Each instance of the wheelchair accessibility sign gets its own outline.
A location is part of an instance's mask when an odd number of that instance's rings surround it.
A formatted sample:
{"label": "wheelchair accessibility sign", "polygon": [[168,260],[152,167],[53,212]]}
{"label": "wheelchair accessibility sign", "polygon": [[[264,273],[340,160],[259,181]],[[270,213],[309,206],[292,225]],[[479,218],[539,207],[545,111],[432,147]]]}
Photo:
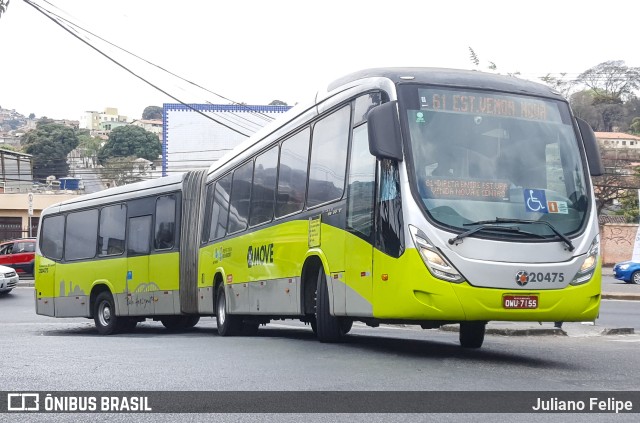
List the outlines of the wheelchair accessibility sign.
{"label": "wheelchair accessibility sign", "polygon": [[538,189],[524,189],[524,199],[525,207],[527,212],[548,213],[553,213],[568,214],[568,209],[566,201],[547,201],[545,191]]}

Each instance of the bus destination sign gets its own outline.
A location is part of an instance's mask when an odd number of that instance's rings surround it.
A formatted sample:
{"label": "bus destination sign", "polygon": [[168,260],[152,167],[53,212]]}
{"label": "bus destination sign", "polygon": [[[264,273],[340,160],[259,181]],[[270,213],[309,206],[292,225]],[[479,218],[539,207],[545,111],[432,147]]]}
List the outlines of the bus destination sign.
{"label": "bus destination sign", "polygon": [[440,111],[481,115],[487,115],[543,121],[561,122],[561,118],[557,109],[552,102],[537,99],[529,97],[465,91],[426,89],[419,90],[420,104],[422,110]]}
{"label": "bus destination sign", "polygon": [[430,177],[425,180],[426,186],[429,190],[434,198],[446,198],[467,199],[491,201],[509,201],[509,184],[504,181],[485,181],[457,179],[439,178]]}

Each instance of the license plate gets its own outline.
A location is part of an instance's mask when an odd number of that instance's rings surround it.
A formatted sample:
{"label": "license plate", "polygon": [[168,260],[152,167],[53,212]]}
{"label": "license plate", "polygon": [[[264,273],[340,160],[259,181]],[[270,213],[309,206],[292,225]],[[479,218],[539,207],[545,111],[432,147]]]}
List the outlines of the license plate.
{"label": "license plate", "polygon": [[503,298],[503,307],[506,309],[534,309],[538,308],[538,295],[504,295]]}

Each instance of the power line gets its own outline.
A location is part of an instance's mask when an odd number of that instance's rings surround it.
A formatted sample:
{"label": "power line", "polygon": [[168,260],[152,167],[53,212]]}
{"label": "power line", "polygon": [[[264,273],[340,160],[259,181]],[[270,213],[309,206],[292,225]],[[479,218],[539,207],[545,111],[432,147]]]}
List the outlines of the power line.
{"label": "power line", "polygon": [[[259,117],[268,122],[274,120],[274,118],[256,110],[251,107],[230,99],[222,95],[212,91],[180,76],[158,65],[143,58],[138,55],[111,42],[79,25],[72,22],[61,16],[49,11],[49,13],[66,22],[70,25],[80,29],[85,32],[124,52],[169,74],[196,87],[241,107],[245,108],[254,113]],[[45,2],[63,12],[64,11],[47,0],[42,0]]]}
{"label": "power line", "polygon": [[225,127],[230,130],[246,137],[250,136],[228,125],[217,120],[186,103],[137,74],[130,69],[108,55],[87,41],[83,39],[50,15],[48,10],[45,9],[29,0],[23,0],[29,5],[59,26],[74,37],[82,42],[112,62],[144,82],[176,101],[208,119],[209,119]]}

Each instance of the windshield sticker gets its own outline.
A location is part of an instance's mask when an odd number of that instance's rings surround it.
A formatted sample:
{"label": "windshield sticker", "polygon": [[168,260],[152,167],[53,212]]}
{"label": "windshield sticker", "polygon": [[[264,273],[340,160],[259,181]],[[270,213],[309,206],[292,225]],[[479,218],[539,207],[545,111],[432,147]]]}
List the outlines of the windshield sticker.
{"label": "windshield sticker", "polygon": [[509,185],[507,182],[493,181],[474,181],[453,179],[437,178],[429,178],[425,180],[425,184],[430,194],[429,196],[436,198],[449,198],[470,199],[490,201],[509,201]]}
{"label": "windshield sticker", "polygon": [[550,201],[547,203],[549,212],[550,213],[568,214],[568,209],[567,202],[563,201]]}
{"label": "windshield sticker", "polygon": [[542,121],[562,122],[561,116],[554,103],[529,97],[492,94],[488,93],[455,91],[451,90],[419,89],[420,109],[425,110],[458,113],[466,113],[478,115],[486,115]]}
{"label": "windshield sticker", "polygon": [[425,123],[424,114],[423,112],[417,112],[416,115],[416,123]]}
{"label": "windshield sticker", "polygon": [[545,191],[538,189],[527,189],[524,190],[524,201],[526,212],[548,213],[557,214],[568,214],[568,206],[566,201],[547,201]]}
{"label": "windshield sticker", "polygon": [[548,213],[548,208],[546,199],[546,195],[544,190],[534,189],[524,189],[524,199],[525,207],[527,212],[531,212]]}

